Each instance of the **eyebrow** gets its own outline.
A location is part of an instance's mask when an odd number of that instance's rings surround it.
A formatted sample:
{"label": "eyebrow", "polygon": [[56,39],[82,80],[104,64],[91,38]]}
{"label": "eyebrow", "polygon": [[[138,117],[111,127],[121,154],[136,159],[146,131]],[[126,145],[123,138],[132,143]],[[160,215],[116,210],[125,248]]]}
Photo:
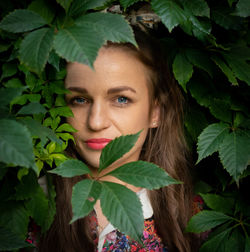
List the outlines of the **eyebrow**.
{"label": "eyebrow", "polygon": [[[136,93],[136,90],[130,87],[126,86],[120,86],[118,87],[110,88],[107,93],[109,94],[118,93],[124,91],[130,91],[134,93]],[[88,93],[87,89],[79,87],[71,87],[67,88],[68,90],[73,91],[80,93]]]}

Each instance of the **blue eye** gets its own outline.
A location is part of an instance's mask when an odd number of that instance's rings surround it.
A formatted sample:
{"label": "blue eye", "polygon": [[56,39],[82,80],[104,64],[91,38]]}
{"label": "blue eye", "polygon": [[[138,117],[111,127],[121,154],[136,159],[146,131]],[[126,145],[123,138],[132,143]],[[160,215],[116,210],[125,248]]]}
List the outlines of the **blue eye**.
{"label": "blue eye", "polygon": [[74,103],[81,104],[86,103],[86,99],[82,97],[78,97],[74,99]]}
{"label": "blue eye", "polygon": [[127,104],[128,102],[128,98],[122,96],[117,98],[118,103]]}

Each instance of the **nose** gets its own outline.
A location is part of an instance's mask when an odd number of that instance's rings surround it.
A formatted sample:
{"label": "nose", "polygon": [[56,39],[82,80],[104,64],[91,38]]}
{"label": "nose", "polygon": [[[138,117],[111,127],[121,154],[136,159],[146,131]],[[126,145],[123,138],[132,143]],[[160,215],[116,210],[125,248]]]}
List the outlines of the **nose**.
{"label": "nose", "polygon": [[109,127],[110,125],[109,117],[108,116],[108,112],[106,106],[100,102],[93,102],[90,107],[88,116],[87,125],[90,130],[95,131],[100,131]]}

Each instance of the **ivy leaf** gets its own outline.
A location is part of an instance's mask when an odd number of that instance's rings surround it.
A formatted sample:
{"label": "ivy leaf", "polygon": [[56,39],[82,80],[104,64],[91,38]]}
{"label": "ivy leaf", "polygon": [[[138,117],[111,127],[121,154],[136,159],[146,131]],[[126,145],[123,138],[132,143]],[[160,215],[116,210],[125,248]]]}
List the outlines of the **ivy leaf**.
{"label": "ivy leaf", "polygon": [[202,198],[205,202],[207,206],[213,210],[227,214],[232,214],[235,199],[234,198],[224,197],[221,196],[216,194],[210,194],[206,193],[208,194],[200,194]]}
{"label": "ivy leaf", "polygon": [[89,26],[85,26],[72,26],[71,27],[59,30],[59,31],[55,37],[54,43],[54,47],[58,55],[59,55],[67,60],[72,62],[76,61],[85,64],[92,65],[95,60],[97,56],[98,51],[104,43],[103,37],[95,32],[94,31],[93,27]]}
{"label": "ivy leaf", "polygon": [[212,63],[209,59],[209,55],[204,52],[201,51],[197,49],[193,49],[189,48],[190,49],[185,50],[185,54],[189,62],[190,62],[195,66],[205,71],[212,77],[213,75]]}
{"label": "ivy leaf", "polygon": [[20,60],[31,70],[37,73],[40,73],[43,69],[44,68],[49,56],[49,54],[52,48],[53,42],[54,32],[53,28],[44,28],[37,30],[30,33],[25,37],[21,44],[20,49]]}
{"label": "ivy leaf", "polygon": [[20,96],[23,93],[21,92],[25,89],[22,87],[20,88],[10,88],[0,89],[0,106],[2,107],[7,105],[11,103],[12,100],[16,97]]}
{"label": "ivy leaf", "polygon": [[224,167],[235,180],[238,180],[239,177],[247,167],[249,163],[250,159],[250,133],[246,131],[247,132],[240,130],[235,130],[229,134],[226,135],[219,149],[219,155],[222,163]]}
{"label": "ivy leaf", "polygon": [[101,7],[105,5],[105,4],[108,0],[74,0],[71,5],[69,9],[68,14],[71,16],[77,16],[82,14],[88,10],[98,8],[96,7]]}
{"label": "ivy leaf", "polygon": [[26,126],[29,130],[32,136],[35,137],[35,136],[40,138],[42,142],[43,143],[45,144],[47,140],[47,138],[54,142],[59,143],[57,144],[62,144],[62,142],[51,129],[44,126],[42,124],[35,120],[30,118],[26,118],[19,121],[21,122],[26,125]]}
{"label": "ivy leaf", "polygon": [[121,136],[108,143],[102,151],[100,158],[100,163],[98,172],[100,173],[101,171],[107,167],[120,158],[125,154],[130,151],[130,150],[134,145],[139,137],[140,132],[131,135]]}
{"label": "ivy leaf", "polygon": [[224,139],[228,134],[229,130],[229,126],[227,124],[221,123],[214,123],[216,124],[212,124],[205,128],[201,134],[198,138],[198,146],[197,150],[199,156],[197,162],[198,164],[201,160],[217,151],[218,151],[221,144]]}
{"label": "ivy leaf", "polygon": [[192,64],[188,61],[183,53],[178,53],[175,58],[173,64],[173,72],[176,79],[186,92],[186,84],[190,79],[192,76],[193,72],[193,68]]}
{"label": "ivy leaf", "polygon": [[250,65],[248,64],[244,58],[239,57],[235,57],[235,56],[233,53],[232,55],[228,54],[224,54],[224,57],[228,64],[232,69],[232,70],[237,78],[243,81],[245,81],[250,87],[250,77],[249,73],[250,69]]}
{"label": "ivy leaf", "polygon": [[24,32],[36,29],[47,24],[47,22],[38,14],[30,10],[25,10],[19,9],[12,12],[3,19],[0,24],[0,28],[9,32],[17,33],[20,32]]}
{"label": "ivy leaf", "polygon": [[161,187],[167,186],[171,184],[178,184],[179,182],[169,176],[163,169],[156,165],[152,163],[150,163],[143,161],[137,161],[135,162],[128,163],[126,164],[121,166],[107,174],[105,175],[110,175],[114,176],[123,181],[130,184],[134,185],[134,186],[146,188],[150,190],[154,189],[158,189]]}
{"label": "ivy leaf", "polygon": [[59,67],[60,61],[60,57],[56,54],[54,50],[52,50],[49,55],[48,63],[52,65],[59,73],[60,69],[60,65]]}
{"label": "ivy leaf", "polygon": [[67,160],[60,165],[56,168],[48,172],[53,173],[64,177],[68,177],[70,178],[76,176],[82,175],[90,173],[90,171],[88,167],[82,161],[74,159],[70,160]]}
{"label": "ivy leaf", "polygon": [[41,114],[39,113],[45,114],[47,112],[43,105],[37,102],[32,102],[27,105],[23,106],[17,113],[18,114],[28,115],[33,114]]}
{"label": "ivy leaf", "polygon": [[27,229],[29,221],[29,215],[27,211],[24,207],[23,204],[14,202],[8,201],[8,203],[2,204],[0,208],[1,215],[0,216],[0,226],[6,228],[10,230],[19,236],[20,238],[25,239],[28,230]]}
{"label": "ivy leaf", "polygon": [[210,104],[209,109],[212,115],[216,117],[218,119],[224,122],[231,123],[233,118],[232,113],[230,109],[231,107],[231,102],[229,98],[227,101],[227,99],[223,97],[225,99],[220,99],[216,98],[212,99],[212,100]]}
{"label": "ivy leaf", "polygon": [[183,3],[184,7],[188,9],[194,16],[204,16],[209,18],[210,16],[210,10],[208,4],[203,0],[194,0],[190,1],[187,0],[183,1]]}
{"label": "ivy leaf", "polygon": [[0,227],[0,251],[9,251],[16,250],[20,248],[28,247],[32,247],[32,245],[24,241],[24,239],[22,239],[16,234],[13,231],[3,227]]}
{"label": "ivy leaf", "polygon": [[26,202],[25,205],[29,213],[29,214],[34,220],[36,224],[42,227],[46,221],[47,216],[48,212],[48,200],[45,195],[41,187],[38,187],[36,191],[32,196],[29,201]]}
{"label": "ivy leaf", "polygon": [[125,8],[125,9],[135,3],[141,1],[139,0],[120,0],[120,2],[123,8]]}
{"label": "ivy leaf", "polygon": [[208,210],[204,210],[200,212],[192,217],[188,223],[186,230],[187,232],[200,233],[211,229],[228,221],[231,221],[232,219],[231,217],[224,214],[220,212],[212,211]]}
{"label": "ivy leaf", "polygon": [[65,106],[61,107],[53,108],[49,111],[52,117],[53,118],[54,118],[59,115],[60,116],[69,117],[73,117],[73,114],[71,110],[68,106]]}
{"label": "ivy leaf", "polygon": [[235,15],[241,16],[242,17],[246,17],[250,16],[250,5],[248,0],[239,0],[236,6],[236,11]]}
{"label": "ivy leaf", "polygon": [[32,2],[31,3],[28,7],[28,9],[37,13],[46,20],[48,24],[51,23],[54,18],[55,14],[55,11],[53,9],[54,5],[53,7],[50,2],[45,0],[36,0]]}
{"label": "ivy leaf", "polygon": [[215,236],[207,241],[203,244],[199,251],[202,252],[209,252],[213,251],[214,252],[218,252],[225,251],[226,243],[228,242],[228,238],[230,233],[232,229],[233,228],[229,228]]}
{"label": "ivy leaf", "polygon": [[113,226],[119,229],[119,231],[123,232],[130,236],[131,238],[136,240],[140,242],[140,238],[142,234],[143,230],[143,225],[144,221],[143,218],[141,205],[140,201],[138,197],[135,193],[123,186],[119,184],[107,182],[101,182],[102,188],[102,192],[100,198],[102,211],[103,213],[111,223]]}
{"label": "ivy leaf", "polygon": [[32,139],[29,132],[27,128],[21,124],[17,122],[12,120],[2,119],[0,122],[0,161],[17,165],[28,167],[34,167],[34,155],[33,150]]}
{"label": "ivy leaf", "polygon": [[233,72],[232,71],[226,64],[223,60],[216,56],[212,56],[211,58],[222,71],[225,74],[231,84],[232,83],[234,85],[238,85],[237,79],[236,78]]}
{"label": "ivy leaf", "polygon": [[8,77],[15,75],[17,72],[17,68],[16,64],[10,63],[6,63],[2,65],[2,74],[0,80],[0,81],[5,78]]}
{"label": "ivy leaf", "polygon": [[58,3],[64,8],[66,12],[67,12],[73,0],[56,0],[57,2]]}
{"label": "ivy leaf", "polygon": [[103,37],[105,41],[120,42],[128,42],[134,44],[136,47],[136,42],[134,38],[132,29],[131,28],[125,19],[120,15],[116,14],[107,13],[95,12],[97,13],[92,13],[87,15],[83,15],[74,22],[79,26],[83,26],[81,25],[92,27],[93,31],[97,32],[97,34],[101,34]]}
{"label": "ivy leaf", "polygon": [[91,210],[92,210],[96,201],[99,197],[101,192],[101,187],[100,183],[94,180],[86,179],[83,180],[74,185],[72,193],[72,205],[73,217],[70,223],[71,223],[78,219],[88,215]]}
{"label": "ivy leaf", "polygon": [[152,0],[151,2],[152,8],[161,19],[164,25],[168,28],[169,32],[171,32],[173,28],[185,22],[186,20],[187,19],[184,11],[175,1],[171,0],[164,0],[166,1],[158,0]]}
{"label": "ivy leaf", "polygon": [[70,132],[77,132],[77,130],[73,128],[70,124],[66,123],[62,124],[56,129],[56,132],[65,132],[63,131]]}

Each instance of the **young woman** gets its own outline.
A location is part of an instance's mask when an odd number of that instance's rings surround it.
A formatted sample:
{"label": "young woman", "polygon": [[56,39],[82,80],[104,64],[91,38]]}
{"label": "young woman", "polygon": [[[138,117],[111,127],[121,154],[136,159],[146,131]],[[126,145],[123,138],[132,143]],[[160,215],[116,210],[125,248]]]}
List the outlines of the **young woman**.
{"label": "young woman", "polygon": [[98,56],[94,64],[94,70],[86,65],[78,63],[68,63],[65,87],[72,92],[66,95],[66,100],[74,114],[74,118],[68,118],[68,122],[79,131],[73,134],[77,144],[68,151],[74,157],[82,160],[87,164],[94,174],[97,170],[101,151],[108,142],[116,137],[133,133],[143,130],[136,144],[132,150],[107,169],[112,170],[124,163],[135,161],[139,159],[152,162],[163,168],[174,178],[184,182],[183,184],[173,185],[157,190],[147,192],[141,188],[126,184],[112,177],[106,177],[105,180],[120,183],[137,193],[140,198],[144,198],[143,206],[145,222],[144,237],[143,236],[144,247],[112,228],[107,232],[108,221],[102,213],[99,203],[95,205],[95,213],[88,217],[79,220],[70,225],[68,224],[72,217],[70,200],[73,185],[82,178],[67,179],[59,177],[55,178],[57,193],[57,214],[52,227],[40,243],[40,251],[63,251],[67,252],[80,251],[147,251],[194,251],[196,242],[191,235],[184,232],[185,227],[192,214],[192,195],[189,174],[186,162],[186,151],[182,128],[182,96],[173,78],[168,69],[165,56],[156,42],[139,29],[135,29],[135,35],[139,48],[127,43],[108,43],[100,49]]}

